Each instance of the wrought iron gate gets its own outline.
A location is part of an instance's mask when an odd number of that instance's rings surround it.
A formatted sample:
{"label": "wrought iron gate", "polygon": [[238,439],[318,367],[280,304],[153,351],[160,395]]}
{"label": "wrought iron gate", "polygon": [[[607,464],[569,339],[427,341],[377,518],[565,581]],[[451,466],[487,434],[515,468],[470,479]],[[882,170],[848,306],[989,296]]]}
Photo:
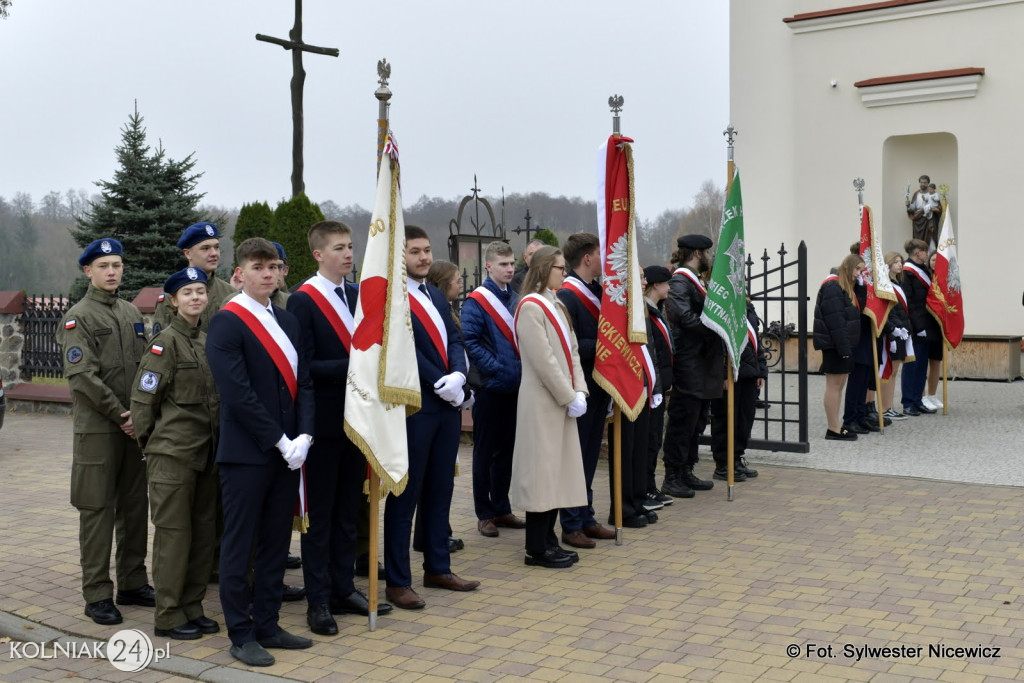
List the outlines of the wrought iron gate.
{"label": "wrought iron gate", "polygon": [[23,379],[29,381],[34,377],[63,378],[63,356],[55,337],[58,324],[73,302],[70,297],[59,296],[25,296],[21,324],[24,341],[21,370]]}

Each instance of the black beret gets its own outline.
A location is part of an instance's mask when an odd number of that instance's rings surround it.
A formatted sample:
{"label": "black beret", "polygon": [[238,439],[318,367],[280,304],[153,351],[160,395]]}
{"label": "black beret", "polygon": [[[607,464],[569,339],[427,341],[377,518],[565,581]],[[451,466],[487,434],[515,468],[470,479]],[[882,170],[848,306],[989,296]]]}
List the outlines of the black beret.
{"label": "black beret", "polygon": [[648,285],[659,284],[657,283],[668,282],[671,278],[671,274],[668,268],[663,266],[655,265],[644,268],[644,276],[647,281]]}
{"label": "black beret", "polygon": [[207,222],[199,222],[186,228],[177,242],[178,249],[187,249],[203,241],[210,239],[219,238],[219,232],[215,224]]}
{"label": "black beret", "polygon": [[680,248],[685,248],[697,250],[705,250],[713,247],[713,241],[708,237],[701,234],[689,234],[678,237],[677,244]]}
{"label": "black beret", "polygon": [[90,243],[81,254],[78,260],[79,266],[85,266],[89,265],[98,258],[109,255],[123,255],[123,246],[118,240],[111,238],[101,238]]}
{"label": "black beret", "polygon": [[174,294],[183,286],[194,283],[199,282],[207,285],[208,279],[205,272],[201,269],[190,266],[171,275],[165,282],[164,287],[164,291],[169,294]]}

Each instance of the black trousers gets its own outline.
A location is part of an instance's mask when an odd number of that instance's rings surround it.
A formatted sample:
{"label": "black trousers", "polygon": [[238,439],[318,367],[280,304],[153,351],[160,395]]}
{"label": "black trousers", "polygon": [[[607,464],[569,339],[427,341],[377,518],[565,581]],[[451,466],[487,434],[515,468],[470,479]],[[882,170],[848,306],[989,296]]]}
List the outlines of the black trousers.
{"label": "black trousers", "polygon": [[664,462],[667,469],[684,470],[693,468],[699,460],[698,456],[699,438],[707,424],[707,408],[710,401],[683,394],[677,394],[670,397],[668,409],[668,426],[666,431],[664,447]]}
{"label": "black trousers", "polygon": [[[636,420],[632,421],[622,415],[621,422],[621,454],[623,519],[643,515],[645,511],[642,506],[645,501],[648,485],[648,446],[651,413],[649,404],[645,404]],[[614,459],[612,455],[614,440],[614,424],[609,424],[608,429],[609,457],[609,478],[611,509],[609,519],[610,524],[614,524],[615,506],[614,475]]]}
{"label": "black trousers", "polygon": [[346,597],[354,591],[353,574],[356,554],[357,520],[363,499],[362,488],[366,470],[366,461],[361,452],[345,437],[320,437],[311,448],[305,465],[307,490],[311,523],[307,532],[301,536],[301,550],[303,562],[303,576],[309,605],[328,604]]}
{"label": "black trousers", "polygon": [[667,401],[663,401],[659,407],[651,411],[647,458],[648,469],[647,482],[647,490],[652,493],[657,490],[656,473],[658,457],[663,445],[665,433],[665,418],[667,407]]}
{"label": "black trousers", "polygon": [[476,516],[481,521],[510,513],[509,490],[511,481],[512,457],[514,447],[518,397],[517,393],[497,393],[482,389],[477,391],[472,411],[474,427],[473,436],[474,440],[472,472],[473,496]]}
{"label": "black trousers", "polygon": [[525,549],[528,554],[536,556],[542,555],[547,549],[558,546],[558,541],[554,531],[554,527],[558,516],[558,508],[543,512],[525,512],[526,525],[525,530]]}
{"label": "black trousers", "polygon": [[865,407],[866,397],[869,386],[871,371],[871,365],[856,363],[848,378],[845,392],[843,424],[852,424],[866,420],[866,411]]}
{"label": "black trousers", "polygon": [[[734,412],[734,455],[738,463],[738,457],[744,454],[752,431],[756,408],[756,402],[759,391],[757,387],[757,378],[746,378],[735,381]],[[722,398],[711,400],[711,447],[717,469],[725,469],[727,465],[727,436],[728,418],[727,413],[729,392],[725,392]]]}

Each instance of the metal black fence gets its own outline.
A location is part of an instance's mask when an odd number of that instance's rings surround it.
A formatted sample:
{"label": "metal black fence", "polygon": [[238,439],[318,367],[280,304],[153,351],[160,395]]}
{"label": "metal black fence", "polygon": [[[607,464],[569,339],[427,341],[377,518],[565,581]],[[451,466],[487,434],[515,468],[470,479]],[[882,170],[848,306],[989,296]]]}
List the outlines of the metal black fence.
{"label": "metal black fence", "polygon": [[63,357],[61,349],[55,339],[57,327],[66,312],[74,302],[69,296],[35,296],[27,295],[24,301],[21,325],[24,341],[21,369],[23,379],[29,381],[35,377],[63,378]]}

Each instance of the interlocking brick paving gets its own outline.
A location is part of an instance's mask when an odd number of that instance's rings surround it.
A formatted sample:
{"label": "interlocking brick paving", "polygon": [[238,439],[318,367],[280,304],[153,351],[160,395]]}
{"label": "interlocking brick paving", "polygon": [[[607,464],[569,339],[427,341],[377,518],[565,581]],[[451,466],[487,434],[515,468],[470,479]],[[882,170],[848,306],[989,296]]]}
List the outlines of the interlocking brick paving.
{"label": "interlocking brick paving", "polygon": [[[485,539],[476,532],[469,478],[471,450],[463,446],[451,522],[467,548],[453,555],[453,571],[484,583],[476,593],[456,593],[416,586],[428,607],[380,617],[376,632],[369,632],[365,618],[340,617],[338,637],[312,636],[317,644],[305,651],[274,651],[278,663],[255,673],[231,659],[224,633],[188,642],[171,641],[172,657],[139,674],[120,673],[104,660],[12,660],[8,644],[0,642],[0,680],[257,680],[263,675],[306,681],[565,680],[994,681],[1019,679],[1024,656],[1022,517],[1024,498],[1016,487],[814,470],[816,452],[843,453],[850,460],[902,429],[924,470],[939,437],[967,463],[1009,456],[972,448],[990,437],[972,437],[972,417],[953,413],[925,418],[935,427],[908,438],[911,425],[900,423],[885,436],[870,435],[860,446],[812,441],[811,455],[753,454],[762,476],[736,486],[736,500],[728,503],[724,484],[660,511],[660,522],[644,529],[625,529],[623,546],[604,540],[571,570],[548,570],[523,566],[523,531],[502,529],[499,538]],[[77,547],[77,514],[68,502],[71,424],[68,417],[13,413],[0,432],[0,509],[5,524],[0,546],[0,626],[19,641],[50,630],[105,641],[118,628],[137,628],[152,634],[151,609],[124,606],[124,625],[100,627],[82,615]],[[281,626],[306,636],[305,603],[284,603]],[[927,647],[979,647],[1000,648],[999,657],[930,655]],[[595,485],[599,520],[608,516],[607,466],[602,462]],[[215,585],[206,600],[207,615],[222,620]],[[1019,392],[1020,386],[991,384],[984,391]],[[703,454],[697,473],[710,479],[710,459]],[[1007,428],[1016,457],[1019,423]],[[904,648],[901,652],[864,652],[865,647]],[[301,584],[300,570],[288,572],[287,581]],[[1016,394],[1006,394],[1005,405],[1019,405]]]}

